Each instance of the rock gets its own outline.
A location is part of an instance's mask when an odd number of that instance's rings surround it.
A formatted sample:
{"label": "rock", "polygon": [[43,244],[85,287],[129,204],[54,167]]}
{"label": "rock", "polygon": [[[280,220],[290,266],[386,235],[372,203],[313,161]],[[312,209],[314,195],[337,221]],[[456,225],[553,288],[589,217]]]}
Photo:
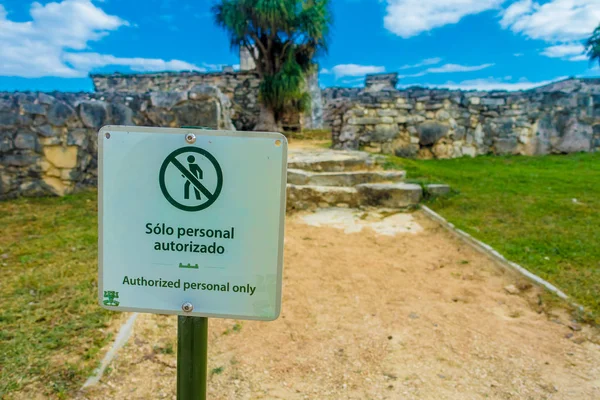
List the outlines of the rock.
{"label": "rock", "polygon": [[187,100],[188,98],[188,92],[152,92],[150,95],[150,102],[153,107],[166,108],[171,108],[176,105]]}
{"label": "rock", "polygon": [[516,150],[518,145],[518,138],[496,138],[494,141],[495,154],[500,155],[507,155],[516,154]]}
{"label": "rock", "polygon": [[74,146],[69,146],[65,147],[61,146],[46,146],[43,150],[46,159],[56,167],[61,168],[75,168],[77,164],[78,147]]}
{"label": "rock", "polygon": [[394,150],[394,154],[399,157],[408,158],[414,158],[419,150],[419,148],[418,144],[409,144],[411,145],[407,145],[400,147],[399,147]]}
{"label": "rock", "polygon": [[394,208],[402,208],[418,204],[422,196],[422,189],[420,185],[403,183],[388,184],[384,183],[375,183],[373,184],[363,184],[355,186],[359,193],[360,197],[360,205],[365,206],[376,206]]}
{"label": "rock", "polygon": [[562,137],[554,147],[556,151],[564,153],[582,152],[582,151],[586,152],[591,150],[591,139],[593,132],[592,126],[587,124],[580,123],[575,117],[571,117],[567,122]]}
{"label": "rock", "polygon": [[429,184],[427,185],[426,186],[426,192],[431,196],[444,196],[449,194],[451,190],[450,186],[445,184]]}
{"label": "rock", "polygon": [[581,331],[582,329],[581,325],[575,322],[570,322],[568,325],[569,328],[574,331]]}
{"label": "rock", "polygon": [[22,132],[17,134],[14,140],[15,148],[19,149],[28,150],[35,150],[37,146],[37,136],[33,133]]}
{"label": "rock", "polygon": [[375,126],[375,129],[372,135],[372,141],[381,142],[385,142],[392,139],[396,138],[399,132],[398,124],[379,124]]}
{"label": "rock", "polygon": [[73,108],[63,102],[59,101],[51,105],[48,110],[47,118],[49,123],[54,126],[64,126],[69,119],[75,117],[75,112]]}
{"label": "rock", "polygon": [[84,101],[79,104],[79,114],[81,119],[83,123],[86,127],[91,128],[98,129],[105,125],[108,116],[107,105],[104,101]]}
{"label": "rock", "polygon": [[481,100],[481,104],[484,105],[491,107],[498,107],[504,105],[505,105],[505,99],[503,98],[482,98]]}
{"label": "rock", "polygon": [[46,109],[43,105],[39,104],[38,104],[27,103],[20,106],[21,110],[25,113],[36,115],[46,115]]}
{"label": "rock", "polygon": [[507,293],[512,295],[516,295],[520,293],[519,289],[514,285],[513,286],[512,284],[505,287],[504,288],[504,289]]}
{"label": "rock", "polygon": [[39,159],[39,154],[10,154],[8,155],[3,155],[0,159],[0,164],[9,166],[20,167],[24,167],[36,164]]}
{"label": "rock", "polygon": [[85,129],[75,129],[68,132],[67,141],[67,145],[72,146],[72,145],[81,147],[86,148],[89,142],[88,137],[92,135]]}
{"label": "rock", "polygon": [[116,125],[129,125],[127,126],[135,125],[133,121],[133,110],[127,106],[122,104],[111,104],[110,108],[110,112],[112,119],[112,123]]}
{"label": "rock", "polygon": [[381,109],[377,110],[377,115],[381,117],[394,117],[398,115],[398,111],[394,109]]}
{"label": "rock", "polygon": [[425,146],[434,144],[438,140],[446,135],[449,129],[449,126],[439,124],[434,122],[426,122],[419,125],[417,129],[419,134],[420,144]]}
{"label": "rock", "polygon": [[53,104],[56,100],[55,98],[42,92],[38,93],[37,98],[40,104],[43,104],[48,105]]}
{"label": "rock", "polygon": [[15,125],[18,120],[18,114],[15,109],[15,111],[1,111],[0,114],[0,127],[9,127]]}
{"label": "rock", "polygon": [[14,148],[14,144],[12,136],[12,134],[6,131],[0,131],[0,154],[8,152]]}
{"label": "rock", "polygon": [[220,117],[218,104],[216,99],[212,98],[202,101],[190,101],[184,102],[172,108],[172,111],[179,126],[197,126],[208,127],[214,129],[220,129]]}
{"label": "rock", "polygon": [[51,137],[56,135],[56,133],[52,126],[48,124],[44,124],[37,127],[35,129],[38,134],[44,137]]}
{"label": "rock", "polygon": [[53,177],[49,177],[47,176],[43,178],[43,182],[48,188],[50,192],[54,194],[59,196],[63,196],[67,191],[67,187],[60,179]]}
{"label": "rock", "polygon": [[431,152],[435,155],[436,158],[441,159],[446,159],[454,157],[454,148],[453,144],[446,141],[439,141],[431,148]]}

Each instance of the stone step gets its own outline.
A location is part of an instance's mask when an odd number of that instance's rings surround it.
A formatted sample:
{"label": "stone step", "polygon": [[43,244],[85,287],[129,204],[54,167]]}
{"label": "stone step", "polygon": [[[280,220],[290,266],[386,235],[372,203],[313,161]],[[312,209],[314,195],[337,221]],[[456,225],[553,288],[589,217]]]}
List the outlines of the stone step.
{"label": "stone step", "polygon": [[288,157],[288,168],[293,169],[299,169],[316,172],[335,172],[365,170],[371,170],[378,167],[377,158],[372,156],[368,153],[359,151],[346,151],[322,149],[315,149],[313,150],[290,150]]}
{"label": "stone step", "polygon": [[323,208],[331,206],[346,207],[357,207],[359,204],[358,192],[355,188],[349,187],[315,186],[317,185],[299,185],[287,184],[287,209],[306,210],[308,209]]}
{"label": "stone step", "polygon": [[399,183],[390,184],[384,183],[375,183],[371,184],[362,184],[355,187],[359,194],[360,201],[362,205],[376,206],[390,208],[403,208],[418,204],[421,200],[423,196],[423,191],[421,186],[417,184]]}
{"label": "stone step", "polygon": [[404,208],[413,205],[418,204],[422,197],[422,190],[421,185],[401,183],[367,183],[353,187],[302,185],[287,184],[287,208],[299,210],[321,208],[334,206],[342,207],[375,206],[389,208]]}
{"label": "stone step", "polygon": [[358,171],[336,172],[314,172],[297,169],[288,169],[287,176],[288,183],[296,185],[336,186],[342,186],[349,187],[361,184],[370,183],[391,182],[395,183],[403,181],[406,176],[406,171]]}

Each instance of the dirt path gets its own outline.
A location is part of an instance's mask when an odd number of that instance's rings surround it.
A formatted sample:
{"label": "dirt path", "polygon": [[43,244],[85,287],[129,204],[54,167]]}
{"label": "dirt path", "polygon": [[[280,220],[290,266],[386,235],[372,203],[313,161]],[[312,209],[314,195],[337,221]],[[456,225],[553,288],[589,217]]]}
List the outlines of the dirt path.
{"label": "dirt path", "polygon": [[[538,289],[532,288],[519,295],[510,295],[503,289],[510,284],[521,285],[517,279],[502,272],[488,260],[452,237],[437,225],[416,214],[417,221],[424,229],[420,232],[383,236],[369,230],[348,234],[339,229],[308,226],[296,216],[287,219],[283,311],[279,320],[269,323],[212,319],[210,323],[209,356],[209,399],[600,399],[600,350],[597,333],[584,326],[582,331],[573,331],[564,317],[549,316],[536,310]],[[175,377],[176,319],[168,316],[142,315],[138,320],[134,335],[101,383],[80,397],[91,399],[175,399]]]}

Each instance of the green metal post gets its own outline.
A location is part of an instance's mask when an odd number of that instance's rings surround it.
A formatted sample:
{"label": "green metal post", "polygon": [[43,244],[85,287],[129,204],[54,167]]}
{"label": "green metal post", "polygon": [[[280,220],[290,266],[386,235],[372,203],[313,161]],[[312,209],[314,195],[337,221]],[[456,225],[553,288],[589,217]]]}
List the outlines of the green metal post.
{"label": "green metal post", "polygon": [[[207,384],[207,354],[208,332],[208,318],[202,317],[196,317],[178,316],[177,371],[177,400],[206,400]],[[208,127],[188,126],[182,126],[182,128],[193,129],[212,129]]]}
{"label": "green metal post", "polygon": [[207,377],[207,353],[208,331],[208,318],[202,317],[196,317],[178,316],[178,323],[177,366],[177,400],[205,400],[207,389],[206,385]]}

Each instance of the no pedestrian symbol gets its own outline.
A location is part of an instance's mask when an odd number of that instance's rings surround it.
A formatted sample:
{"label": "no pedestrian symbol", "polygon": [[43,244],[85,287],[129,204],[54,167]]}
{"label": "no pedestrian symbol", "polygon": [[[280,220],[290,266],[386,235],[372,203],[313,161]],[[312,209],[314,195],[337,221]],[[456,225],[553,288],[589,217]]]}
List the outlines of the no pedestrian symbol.
{"label": "no pedestrian symbol", "polygon": [[207,208],[216,201],[221,191],[223,183],[223,175],[220,165],[214,156],[205,150],[195,147],[184,147],[174,151],[166,157],[160,169],[159,180],[161,191],[170,204],[183,211],[199,211]]}

